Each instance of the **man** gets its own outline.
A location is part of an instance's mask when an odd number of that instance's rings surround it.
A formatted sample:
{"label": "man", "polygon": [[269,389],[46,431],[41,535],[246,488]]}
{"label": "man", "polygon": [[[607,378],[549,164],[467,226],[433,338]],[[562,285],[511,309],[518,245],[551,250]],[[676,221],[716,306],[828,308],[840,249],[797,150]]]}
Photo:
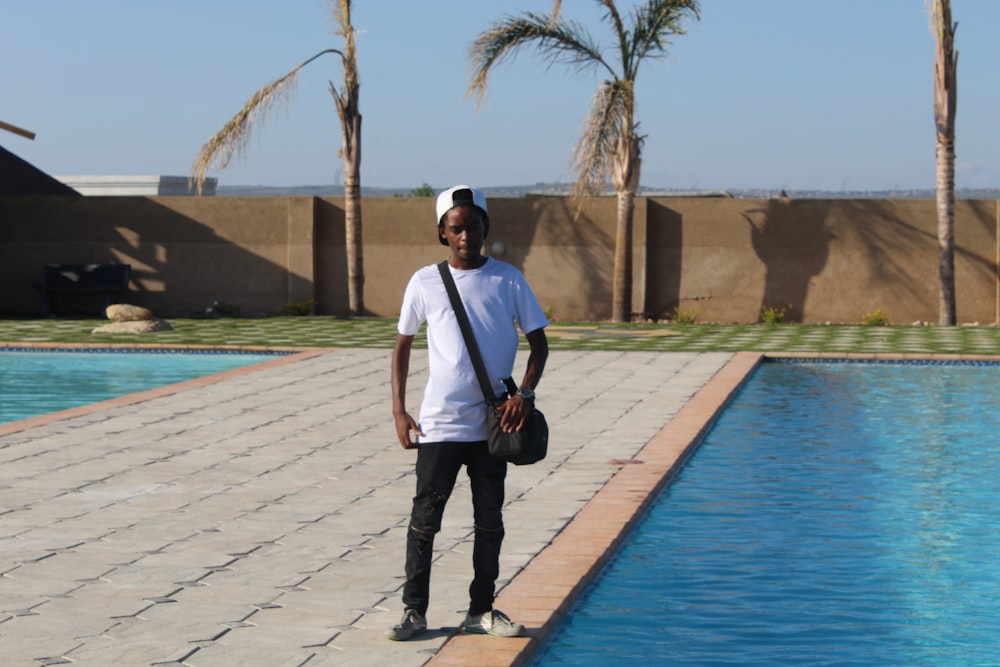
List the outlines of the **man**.
{"label": "man", "polygon": [[[475,524],[473,557],[474,577],[469,589],[470,606],[462,627],[466,632],[512,637],[522,635],[524,628],[493,607],[501,544],[504,536],[502,514],[507,463],[488,455],[485,400],[438,267],[433,265],[418,270],[411,278],[404,294],[392,362],[393,418],[400,443],[404,449],[417,448],[416,487],[407,539],[402,621],[386,632],[388,639],[406,640],[426,630],[434,536],[440,529],[443,513],[462,465],[470,477]],[[549,323],[522,274],[513,266],[481,254],[490,225],[485,195],[475,188],[459,184],[439,194],[436,205],[439,241],[450,248],[448,262],[497,397],[507,395],[503,380],[511,377],[518,345],[517,323],[531,347],[520,390],[503,404],[501,426],[509,432],[522,429],[549,352],[544,328]],[[419,424],[407,411],[405,401],[410,354],[414,337],[423,323],[427,323],[429,377],[421,407]]]}

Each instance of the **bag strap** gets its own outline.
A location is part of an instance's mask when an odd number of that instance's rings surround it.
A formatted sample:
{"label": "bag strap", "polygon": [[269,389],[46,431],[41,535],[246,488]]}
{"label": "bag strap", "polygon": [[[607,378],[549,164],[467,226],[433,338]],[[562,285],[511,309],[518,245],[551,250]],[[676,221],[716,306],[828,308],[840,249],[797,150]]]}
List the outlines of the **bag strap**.
{"label": "bag strap", "polygon": [[474,368],[485,399],[490,404],[495,398],[479,348],[472,331],[470,322],[453,277],[449,269],[447,259],[437,265],[456,316]]}

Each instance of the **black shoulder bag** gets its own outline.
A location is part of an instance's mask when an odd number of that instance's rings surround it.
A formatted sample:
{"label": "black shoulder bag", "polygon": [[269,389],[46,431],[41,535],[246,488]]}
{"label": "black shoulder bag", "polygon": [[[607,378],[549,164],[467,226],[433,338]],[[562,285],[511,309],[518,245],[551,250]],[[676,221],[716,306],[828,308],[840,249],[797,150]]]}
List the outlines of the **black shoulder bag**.
{"label": "black shoulder bag", "polygon": [[[548,427],[544,415],[532,405],[522,430],[509,433],[504,432],[500,425],[501,413],[496,409],[506,401],[507,397],[497,398],[494,394],[465,309],[446,260],[438,266],[464,338],[486,403],[488,436],[487,440],[489,452],[493,456],[518,465],[532,464],[545,458],[547,453]],[[503,379],[509,397],[513,396],[518,389],[511,378]]]}

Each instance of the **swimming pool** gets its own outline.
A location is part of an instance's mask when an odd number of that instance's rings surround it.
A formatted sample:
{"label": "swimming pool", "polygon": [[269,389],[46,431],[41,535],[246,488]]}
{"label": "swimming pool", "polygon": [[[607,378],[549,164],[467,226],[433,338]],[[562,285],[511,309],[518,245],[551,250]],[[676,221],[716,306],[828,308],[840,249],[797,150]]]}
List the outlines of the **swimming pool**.
{"label": "swimming pool", "polygon": [[1000,365],[959,365],[825,363],[768,363],[759,368],[720,418],[673,484],[665,490],[533,664],[540,666],[630,664],[711,665],[945,665],[996,664],[1000,648],[1000,616],[994,609],[1000,590],[1000,535],[994,518],[1000,501],[1000,414]]}
{"label": "swimming pool", "polygon": [[102,349],[58,351],[0,350],[0,424],[105,400],[249,365],[276,358],[276,354],[205,351],[176,351],[154,350],[140,352]]}

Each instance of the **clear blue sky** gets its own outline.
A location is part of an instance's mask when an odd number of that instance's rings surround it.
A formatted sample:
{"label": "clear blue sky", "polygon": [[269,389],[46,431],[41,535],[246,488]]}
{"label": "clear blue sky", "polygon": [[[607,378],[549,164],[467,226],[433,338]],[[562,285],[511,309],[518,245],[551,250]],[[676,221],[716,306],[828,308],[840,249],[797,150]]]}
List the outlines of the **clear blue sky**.
{"label": "clear blue sky", "polygon": [[[647,63],[637,82],[640,127],[647,136],[641,185],[656,188],[740,188],[848,190],[933,187],[935,166],[932,97],[933,40],[923,0],[702,0],[702,18],[675,40],[668,60]],[[0,131],[0,144],[51,174],[188,174],[197,150],[259,88],[323,48],[338,47],[327,0],[0,0],[0,119],[37,133],[34,142]],[[367,186],[444,188],[459,181],[492,187],[572,180],[568,161],[597,82],[596,74],[546,67],[528,50],[494,73],[487,103],[479,113],[467,99],[469,42],[497,16],[523,10],[548,12],[552,0],[356,0],[355,7],[363,121],[362,183]],[[216,175],[223,185],[316,185],[341,182],[338,121],[326,83],[343,81],[338,58],[326,56],[303,70],[295,99],[254,140],[245,159]],[[952,0],[960,56],[957,142],[958,188],[1000,186],[1000,1]],[[597,37],[608,35],[592,0],[563,0],[564,16],[581,19]]]}

